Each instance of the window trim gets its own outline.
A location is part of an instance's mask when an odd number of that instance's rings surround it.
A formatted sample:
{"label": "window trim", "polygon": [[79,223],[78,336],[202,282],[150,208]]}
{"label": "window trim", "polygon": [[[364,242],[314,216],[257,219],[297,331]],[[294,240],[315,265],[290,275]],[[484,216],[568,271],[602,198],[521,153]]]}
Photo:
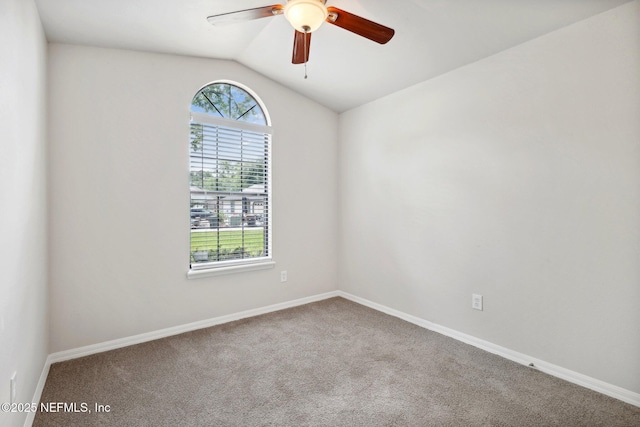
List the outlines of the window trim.
{"label": "window trim", "polygon": [[214,126],[230,127],[254,132],[267,133],[271,135],[273,130],[271,126],[267,125],[262,125],[254,123],[239,121],[231,119],[219,117],[197,112],[190,112],[190,121],[198,123],[207,124]]}
{"label": "window trim", "polygon": [[262,102],[256,94],[245,86],[232,81],[216,81],[205,85],[197,91],[196,95],[205,87],[218,84],[224,84],[234,86],[244,91],[254,99],[265,117],[266,125],[219,117],[205,113],[189,111],[190,123],[199,123],[205,125],[218,126],[267,134],[268,138],[267,147],[269,154],[267,166],[267,194],[269,198],[269,207],[267,236],[268,242],[268,256],[254,258],[220,261],[197,265],[189,264],[189,269],[186,278],[191,279],[223,275],[239,272],[260,270],[274,268],[272,237],[273,229],[272,176],[272,145],[273,131],[269,115]]}
{"label": "window trim", "polygon": [[246,261],[242,264],[229,266],[219,266],[197,269],[189,269],[187,276],[188,279],[197,279],[206,277],[217,276],[241,272],[261,270],[274,268],[276,264],[272,259],[267,260],[262,258],[261,261],[257,261],[252,263]]}

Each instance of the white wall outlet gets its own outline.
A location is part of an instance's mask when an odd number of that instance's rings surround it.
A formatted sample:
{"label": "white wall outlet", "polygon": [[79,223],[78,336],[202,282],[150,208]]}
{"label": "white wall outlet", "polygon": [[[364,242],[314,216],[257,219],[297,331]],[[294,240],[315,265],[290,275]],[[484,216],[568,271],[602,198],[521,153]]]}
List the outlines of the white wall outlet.
{"label": "white wall outlet", "polygon": [[483,309],[483,296],[478,294],[472,294],[472,308],[478,310],[482,311]]}
{"label": "white wall outlet", "polygon": [[16,387],[17,389],[17,372],[14,372],[11,377],[10,380],[10,402],[8,403],[12,404],[16,402],[16,398],[17,392]]}
{"label": "white wall outlet", "polygon": [[280,275],[281,281],[282,282],[286,282],[288,278],[287,275],[287,271],[281,271]]}

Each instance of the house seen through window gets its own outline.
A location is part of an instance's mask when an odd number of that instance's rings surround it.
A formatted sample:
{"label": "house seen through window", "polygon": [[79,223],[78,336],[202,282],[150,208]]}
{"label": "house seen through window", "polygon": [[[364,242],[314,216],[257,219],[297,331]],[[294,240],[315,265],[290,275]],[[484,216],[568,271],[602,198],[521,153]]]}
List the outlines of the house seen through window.
{"label": "house seen through window", "polygon": [[271,259],[270,172],[271,129],[268,122],[268,117],[255,96],[237,85],[226,83],[212,83],[201,89],[194,97],[191,106],[190,149],[190,270],[209,269],[260,262]]}

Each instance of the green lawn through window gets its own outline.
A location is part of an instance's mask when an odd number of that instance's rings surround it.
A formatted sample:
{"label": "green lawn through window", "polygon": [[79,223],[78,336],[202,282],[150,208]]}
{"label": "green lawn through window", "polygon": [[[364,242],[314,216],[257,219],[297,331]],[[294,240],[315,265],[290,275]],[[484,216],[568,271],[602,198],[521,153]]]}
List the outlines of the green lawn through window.
{"label": "green lawn through window", "polygon": [[[264,249],[264,232],[262,228],[257,229],[234,230],[206,231],[191,231],[191,252],[198,251],[226,251],[231,252],[241,247],[252,256],[261,256]],[[244,245],[243,242],[243,234],[244,236]]]}

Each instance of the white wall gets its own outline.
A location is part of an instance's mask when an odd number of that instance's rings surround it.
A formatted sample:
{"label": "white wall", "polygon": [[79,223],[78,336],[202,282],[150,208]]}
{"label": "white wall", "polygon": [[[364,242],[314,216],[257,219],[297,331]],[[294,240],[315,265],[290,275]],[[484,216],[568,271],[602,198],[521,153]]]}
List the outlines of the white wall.
{"label": "white wall", "polygon": [[[49,48],[51,206],[51,352],[107,341],[330,291],[337,289],[337,114],[233,62],[56,44]],[[189,259],[188,124],[191,99],[202,86],[218,79],[234,80],[249,87],[262,99],[271,117],[274,129],[273,148],[273,251],[276,269],[189,280],[186,276]],[[288,283],[280,283],[280,270],[288,270]]]}
{"label": "white wall", "polygon": [[[0,120],[0,402],[9,402],[9,380],[12,373],[17,371],[17,402],[31,402],[47,353],[48,328],[47,321],[47,251],[46,158],[45,132],[46,124],[46,43],[35,6],[31,0],[3,0],[0,4]],[[0,412],[0,425],[7,426],[23,425],[26,414]]]}
{"label": "white wall", "polygon": [[[640,2],[636,1],[340,115],[340,289],[427,320],[638,393],[640,384],[640,92]],[[484,294],[485,311],[471,310],[471,293]]]}

